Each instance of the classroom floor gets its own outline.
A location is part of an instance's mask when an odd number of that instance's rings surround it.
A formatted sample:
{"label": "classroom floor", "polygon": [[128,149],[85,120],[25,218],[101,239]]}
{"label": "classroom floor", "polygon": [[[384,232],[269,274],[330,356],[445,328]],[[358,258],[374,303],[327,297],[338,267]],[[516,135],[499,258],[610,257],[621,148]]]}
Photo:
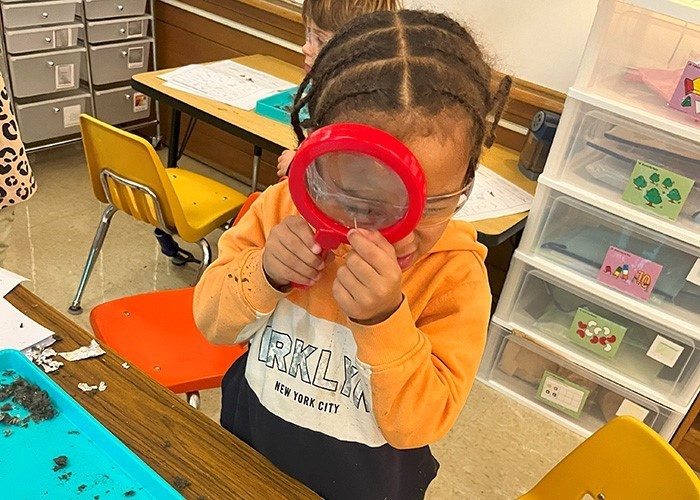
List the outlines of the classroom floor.
{"label": "classroom floor", "polygon": [[[494,500],[515,498],[529,489],[542,476],[581,441],[581,437],[476,381],[465,408],[454,427],[445,439],[433,446],[433,451],[442,466],[426,497],[432,499],[460,498]],[[5,267],[32,279],[24,285],[62,312],[66,312],[75,292],[103,207],[94,197],[89,183],[81,146],[74,145],[35,154],[30,159],[38,184],[38,190],[32,201],[16,207],[16,217]],[[150,227],[121,213],[115,216],[103,250],[83,299],[84,314],[71,319],[90,331],[89,310],[99,303],[123,296],[155,290],[184,287],[192,284],[196,274],[194,265],[178,268],[162,255]],[[236,181],[189,158],[183,158],[181,166],[207,175],[246,192]],[[212,390],[203,394],[202,410],[218,423],[220,391]],[[209,237],[213,248],[221,232],[216,232]],[[198,246],[185,247],[198,256]]]}

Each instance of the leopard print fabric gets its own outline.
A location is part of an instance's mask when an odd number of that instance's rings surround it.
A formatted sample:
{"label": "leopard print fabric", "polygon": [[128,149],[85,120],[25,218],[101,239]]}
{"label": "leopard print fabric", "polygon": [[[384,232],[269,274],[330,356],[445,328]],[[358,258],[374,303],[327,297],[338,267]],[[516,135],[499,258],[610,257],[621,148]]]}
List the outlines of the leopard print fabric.
{"label": "leopard print fabric", "polygon": [[0,76],[0,203],[0,209],[10,207],[28,199],[32,196],[36,188],[36,183],[30,167],[24,147],[20,137],[16,119],[10,105],[10,98],[1,73]]}

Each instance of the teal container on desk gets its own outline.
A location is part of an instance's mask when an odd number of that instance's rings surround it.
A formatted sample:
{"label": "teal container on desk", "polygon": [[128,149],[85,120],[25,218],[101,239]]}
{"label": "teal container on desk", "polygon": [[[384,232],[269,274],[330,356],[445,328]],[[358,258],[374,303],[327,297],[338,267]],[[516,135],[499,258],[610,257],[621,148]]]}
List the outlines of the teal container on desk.
{"label": "teal container on desk", "polygon": [[[26,427],[0,423],[0,497],[13,499],[66,498],[103,498],[182,499],[181,495],[147,465],[43,372],[17,350],[0,350],[0,387],[7,385],[20,376],[46,391],[57,412],[55,417],[40,422],[28,421]],[[0,401],[0,407],[9,403],[13,408],[5,413],[25,418],[29,411],[9,399]],[[55,471],[53,458],[67,456],[66,466]],[[9,435],[3,435],[10,429]]]}
{"label": "teal container on desk", "polygon": [[[255,108],[255,112],[261,115],[290,125],[291,119],[291,111],[293,107],[294,99],[298,90],[298,86],[278,93],[268,97],[258,100]],[[301,122],[309,118],[308,109],[304,108],[300,114]]]}

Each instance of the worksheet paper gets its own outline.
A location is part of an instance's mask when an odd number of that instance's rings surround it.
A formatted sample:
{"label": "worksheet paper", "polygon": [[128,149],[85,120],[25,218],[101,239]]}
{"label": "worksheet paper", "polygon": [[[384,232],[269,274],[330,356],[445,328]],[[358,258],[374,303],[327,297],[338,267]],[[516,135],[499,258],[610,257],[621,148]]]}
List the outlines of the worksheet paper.
{"label": "worksheet paper", "polygon": [[481,164],[476,172],[473,190],[467,202],[458,213],[454,215],[453,219],[471,222],[500,217],[530,210],[533,200],[533,196]]}
{"label": "worksheet paper", "polygon": [[4,297],[20,283],[28,280],[23,277],[5,269],[0,266],[0,297]]}
{"label": "worksheet paper", "polygon": [[40,325],[25,315],[3,298],[20,283],[29,280],[19,275],[0,267],[0,349],[13,349],[22,350],[37,345],[49,345],[54,342],[53,332]]}
{"label": "worksheet paper", "polygon": [[28,317],[3,298],[0,298],[0,350],[5,349],[16,349],[20,351],[39,344],[46,345],[53,343],[53,332],[44,327]]}
{"label": "worksheet paper", "polygon": [[161,75],[160,78],[166,81],[165,86],[217,101],[246,110],[254,109],[257,101],[281,91],[293,88],[294,84],[230,60],[226,60],[204,65],[189,65]]}

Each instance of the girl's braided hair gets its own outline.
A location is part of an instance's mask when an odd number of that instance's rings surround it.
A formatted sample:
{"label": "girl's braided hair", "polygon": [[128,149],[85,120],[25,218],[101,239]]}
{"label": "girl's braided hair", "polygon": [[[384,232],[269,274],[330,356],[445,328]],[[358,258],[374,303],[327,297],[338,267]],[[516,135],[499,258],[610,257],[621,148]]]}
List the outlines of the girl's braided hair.
{"label": "girl's braided hair", "polygon": [[[306,75],[296,95],[291,121],[300,143],[305,138],[302,126],[317,128],[334,122],[338,117],[374,113],[428,122],[439,117],[448,117],[456,122],[463,115],[470,120],[470,154],[465,183],[473,178],[482,148],[493,145],[496,129],[506,103],[512,81],[509,76],[504,77],[494,93],[491,86],[492,70],[471,34],[458,23],[445,15],[425,11],[403,10],[396,12],[379,12],[359,17],[344,27],[320,52],[311,71]],[[301,125],[298,113],[307,105],[311,119]]]}

